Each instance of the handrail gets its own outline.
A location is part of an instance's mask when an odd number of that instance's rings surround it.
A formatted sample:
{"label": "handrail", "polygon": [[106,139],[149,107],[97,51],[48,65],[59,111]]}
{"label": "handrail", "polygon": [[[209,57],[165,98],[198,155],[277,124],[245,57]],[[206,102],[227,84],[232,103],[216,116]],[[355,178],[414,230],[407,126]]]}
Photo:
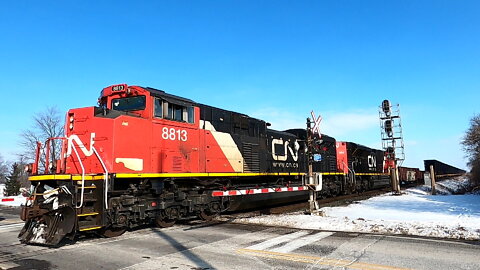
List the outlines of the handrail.
{"label": "handrail", "polygon": [[95,154],[99,160],[105,172],[104,177],[104,182],[105,180],[104,187],[105,196],[104,200],[105,204],[105,208],[108,209],[108,171],[102,159],[94,146],[92,144],[92,148]]}
{"label": "handrail", "polygon": [[33,165],[32,166],[32,172],[30,172],[34,175],[38,174],[39,166],[41,151],[42,143],[38,141],[36,142],[37,146],[35,154],[35,161]]}
{"label": "handrail", "polygon": [[344,163],[346,162],[342,162],[344,166],[346,165],[347,170],[350,171],[350,172],[353,176],[353,180],[354,184],[353,182],[355,189],[356,187],[356,181],[355,172],[352,167],[352,169],[350,169],[350,167],[346,164]]}
{"label": "handrail", "polygon": [[72,147],[77,157],[82,170],[82,186],[81,191],[80,206],[76,205],[76,207],[77,209],[82,207],[83,205],[84,196],[85,182],[85,169],[79,155],[77,150],[75,146],[72,144],[73,147]]}
{"label": "handrail", "polygon": [[[65,153],[65,148],[66,146],[64,142],[67,141],[67,137],[51,137],[46,140],[45,145],[45,174],[49,174],[50,156],[50,142],[56,140],[62,140],[62,144],[60,156],[61,163],[60,164],[60,170],[62,173],[65,167],[66,167],[65,164],[66,160]],[[41,143],[40,146],[41,148]]]}
{"label": "handrail", "polygon": [[[105,208],[108,208],[108,186],[109,182],[108,179],[109,173],[107,168],[103,160],[93,145],[92,144],[92,149],[99,161],[104,171],[104,181],[105,197],[104,201],[105,205]],[[45,143],[44,153],[46,157],[45,170],[45,174],[49,173],[50,157],[50,142],[54,140],[61,140],[64,142],[70,143],[68,138],[64,137],[53,137],[47,139]],[[82,184],[80,201],[80,205],[76,205],[75,208],[81,208],[84,202],[85,180],[85,168],[78,152],[76,148],[75,144],[71,143],[71,145],[74,151],[79,163],[82,170]],[[66,167],[66,144],[62,143],[61,154],[61,158],[60,169],[61,173]],[[40,155],[41,143],[37,141],[37,152],[35,166],[36,170],[38,170],[38,164]]]}

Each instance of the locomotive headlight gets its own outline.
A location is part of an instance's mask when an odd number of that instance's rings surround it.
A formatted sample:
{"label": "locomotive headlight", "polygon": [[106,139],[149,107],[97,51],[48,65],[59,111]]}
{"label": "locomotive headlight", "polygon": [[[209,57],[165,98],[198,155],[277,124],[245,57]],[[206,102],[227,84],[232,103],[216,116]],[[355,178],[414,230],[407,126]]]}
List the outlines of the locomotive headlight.
{"label": "locomotive headlight", "polygon": [[72,114],[70,114],[69,119],[70,124],[69,125],[69,129],[72,130],[73,130],[74,124],[74,115]]}

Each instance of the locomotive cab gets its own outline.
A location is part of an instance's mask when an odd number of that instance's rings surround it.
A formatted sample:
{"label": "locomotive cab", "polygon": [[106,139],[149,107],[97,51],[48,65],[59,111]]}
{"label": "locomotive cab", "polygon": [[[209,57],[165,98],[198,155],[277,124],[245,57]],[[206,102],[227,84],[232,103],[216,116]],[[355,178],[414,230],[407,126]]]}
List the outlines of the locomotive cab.
{"label": "locomotive cab", "polygon": [[[193,101],[167,94],[160,90],[122,84],[104,88],[98,101],[99,107],[91,107],[72,109],[67,112],[65,127],[65,138],[50,138],[45,145],[38,144],[37,156],[29,178],[35,188],[29,204],[22,209],[22,218],[26,223],[19,236],[22,242],[50,245],[55,245],[66,236],[73,238],[78,231],[96,231],[107,236],[116,235],[130,225],[125,222],[112,221],[107,218],[106,213],[115,206],[127,202],[112,198],[111,192],[132,194],[154,190],[153,194],[161,194],[165,186],[163,181],[146,179],[156,174],[188,171],[199,172],[199,143],[198,120],[199,112]],[[158,214],[154,202],[141,212],[149,211],[150,219],[155,219]],[[139,186],[145,186],[144,191],[139,191]],[[114,218],[123,219],[122,214]],[[112,227],[107,224],[118,223]],[[41,165],[45,159],[45,165]]]}

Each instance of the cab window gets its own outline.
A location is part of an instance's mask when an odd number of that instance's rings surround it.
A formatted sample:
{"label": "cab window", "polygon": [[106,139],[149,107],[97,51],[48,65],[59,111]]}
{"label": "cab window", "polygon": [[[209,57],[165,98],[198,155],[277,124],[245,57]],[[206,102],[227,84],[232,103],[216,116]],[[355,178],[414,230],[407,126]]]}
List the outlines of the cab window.
{"label": "cab window", "polygon": [[161,99],[155,98],[154,109],[154,116],[157,117],[162,118],[163,116],[163,107],[162,105],[163,101]]}
{"label": "cab window", "polygon": [[172,103],[166,101],[158,98],[156,98],[154,104],[155,104],[154,109],[154,116],[160,118],[181,122],[194,123],[194,108],[191,106],[185,106]]}
{"label": "cab window", "polygon": [[113,110],[124,111],[133,111],[144,110],[146,105],[146,100],[145,96],[133,96],[135,97],[130,97],[113,99],[111,104]]}

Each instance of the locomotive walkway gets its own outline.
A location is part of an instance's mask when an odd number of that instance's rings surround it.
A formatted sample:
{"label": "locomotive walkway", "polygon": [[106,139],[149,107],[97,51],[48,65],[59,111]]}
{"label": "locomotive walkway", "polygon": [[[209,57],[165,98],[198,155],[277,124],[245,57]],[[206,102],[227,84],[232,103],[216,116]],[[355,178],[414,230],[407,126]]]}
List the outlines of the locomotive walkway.
{"label": "locomotive walkway", "polygon": [[369,270],[386,269],[390,270],[407,269],[480,269],[479,253],[480,245],[476,243],[405,237],[290,229],[285,228],[232,224],[225,222],[209,223],[193,222],[164,229],[146,228],[133,231],[116,238],[88,238],[57,248],[50,248],[38,246],[26,246],[18,243],[16,236],[21,227],[11,220],[9,225],[0,225],[0,269],[190,269],[362,269]]}

